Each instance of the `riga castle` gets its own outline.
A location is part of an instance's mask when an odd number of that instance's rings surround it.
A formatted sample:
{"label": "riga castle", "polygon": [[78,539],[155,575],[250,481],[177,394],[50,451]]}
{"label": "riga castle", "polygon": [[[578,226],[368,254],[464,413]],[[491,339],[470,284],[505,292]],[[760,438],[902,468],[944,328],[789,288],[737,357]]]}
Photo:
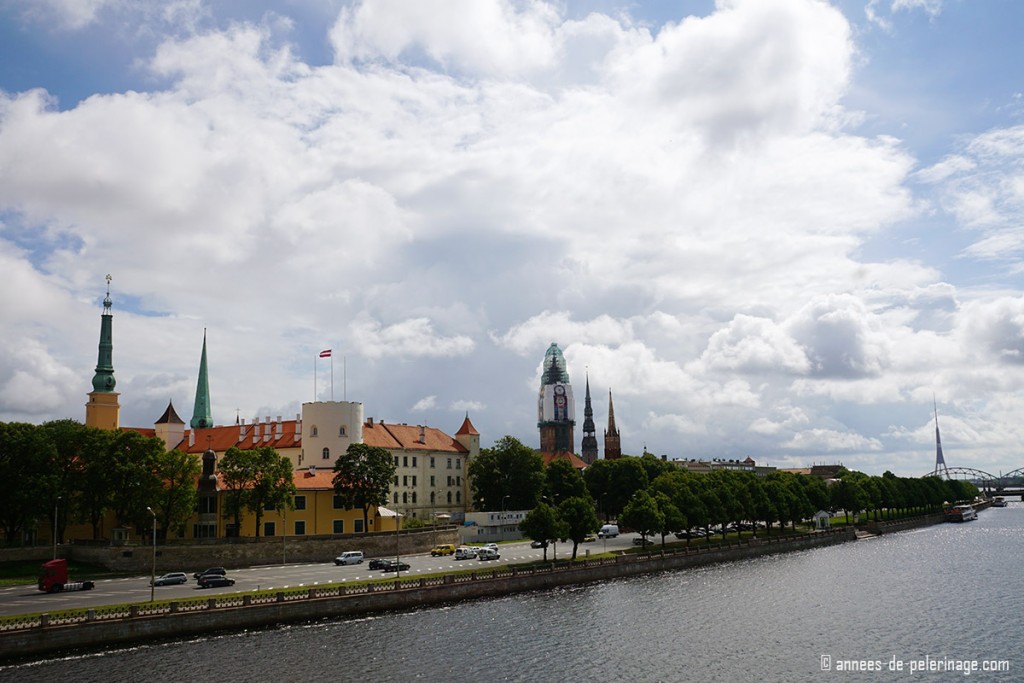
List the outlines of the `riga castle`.
{"label": "riga castle", "polygon": [[[467,415],[453,436],[432,426],[389,423],[365,416],[363,403],[344,401],[318,401],[302,403],[302,412],[289,419],[270,415],[219,426],[212,420],[206,339],[204,335],[193,414],[187,426],[171,402],[151,427],[124,427],[162,440],[167,450],[175,449],[200,456],[204,465],[199,488],[199,510],[185,537],[206,538],[255,535],[254,518],[243,519],[242,528],[237,530],[220,514],[219,487],[215,465],[229,448],[250,449],[270,446],[293,463],[296,490],[295,509],[284,518],[271,511],[261,520],[260,536],[356,533],[396,529],[397,518],[440,519],[461,523],[471,500],[467,471],[469,461],[480,453],[480,436]],[[396,475],[389,494],[390,505],[371,512],[368,529],[363,528],[362,511],[337,508],[333,493],[333,468],[335,460],[353,443],[363,443],[390,451],[396,466]],[[119,395],[115,390],[113,359],[113,316],[109,289],[103,303],[98,361],[86,407],[86,425],[111,431],[119,428]]]}

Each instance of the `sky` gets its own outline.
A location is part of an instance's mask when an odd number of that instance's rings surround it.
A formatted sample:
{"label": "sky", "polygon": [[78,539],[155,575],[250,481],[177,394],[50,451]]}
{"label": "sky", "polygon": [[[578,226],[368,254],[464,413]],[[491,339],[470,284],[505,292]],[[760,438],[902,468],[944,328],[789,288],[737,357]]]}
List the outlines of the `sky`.
{"label": "sky", "polygon": [[608,0],[374,0],[8,0],[0,5],[0,401],[0,421],[82,420],[94,370],[107,274],[113,303],[114,363],[123,426],[150,427],[170,402],[189,421],[205,332],[215,423],[294,415],[312,399],[362,401],[366,417],[456,431],[468,413],[486,447],[507,434],[538,448],[537,401],[544,352],[553,341],[564,351],[576,398],[576,441],[582,440],[584,384],[589,380],[600,446],[611,392],[624,453],[687,458],[747,458],[781,468],[837,463],[871,474],[923,475],[934,469],[936,411],[947,465],[1004,473],[1024,467],[1024,294],[1024,93],[1019,0],[739,0],[655,2]]}

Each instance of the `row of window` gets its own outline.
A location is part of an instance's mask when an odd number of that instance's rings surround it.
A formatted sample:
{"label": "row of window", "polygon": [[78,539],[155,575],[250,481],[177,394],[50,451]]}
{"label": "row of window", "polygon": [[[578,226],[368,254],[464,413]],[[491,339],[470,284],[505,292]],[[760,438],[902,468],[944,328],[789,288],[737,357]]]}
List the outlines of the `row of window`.
{"label": "row of window", "polygon": [[[401,485],[406,487],[410,486],[415,487],[417,484],[417,475],[401,475]],[[447,486],[461,486],[461,476],[454,476],[449,475],[447,478]],[[435,475],[430,475],[430,486],[434,488],[437,484]],[[394,482],[395,487],[399,486],[399,475],[395,475]]]}
{"label": "row of window", "polygon": [[[402,492],[402,504],[417,504],[417,495],[415,491],[413,492]],[[461,491],[456,491],[454,495],[454,503],[461,504]],[[447,491],[447,504],[453,504],[453,495],[452,491]],[[433,504],[437,503],[436,493],[432,491],[430,494],[430,503]],[[398,492],[393,492],[393,503],[398,504],[399,500],[399,496]]]}
{"label": "row of window", "polygon": [[[310,437],[318,437],[318,427],[315,425],[313,425],[310,430]],[[346,437],[346,427],[343,425],[339,427],[338,437]]]}
{"label": "row of window", "polygon": [[[394,455],[394,463],[396,467],[410,467],[410,458],[411,460],[411,467],[415,468],[419,465],[417,456],[400,456]],[[436,456],[429,456],[429,468],[436,468]],[[453,469],[453,458],[447,458],[446,469]],[[461,470],[461,458],[454,458],[455,468]]]}
{"label": "row of window", "polygon": [[[198,538],[217,538],[217,522],[200,522],[193,525],[193,537]],[[277,525],[275,521],[264,522],[263,536],[270,537],[277,535]],[[293,523],[292,535],[301,536],[306,534],[306,521],[298,520]],[[332,529],[332,534],[345,534],[345,519],[333,520]],[[353,533],[363,533],[363,520],[355,519],[353,527]],[[234,525],[228,524],[225,535],[229,537],[236,535]]]}

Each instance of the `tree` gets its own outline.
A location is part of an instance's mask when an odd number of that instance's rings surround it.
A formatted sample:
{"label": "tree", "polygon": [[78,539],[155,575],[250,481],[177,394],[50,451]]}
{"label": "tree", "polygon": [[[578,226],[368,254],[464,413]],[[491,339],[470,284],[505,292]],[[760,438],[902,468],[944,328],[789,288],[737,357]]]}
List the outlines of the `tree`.
{"label": "tree", "polygon": [[133,430],[113,431],[109,446],[109,456],[106,462],[106,479],[110,487],[109,507],[121,527],[131,527],[142,533],[148,533],[152,526],[151,517],[146,508],[158,503],[163,484],[159,476],[158,462],[165,452],[164,443],[158,438],[145,436]]}
{"label": "tree", "polygon": [[0,480],[6,482],[5,491],[0,498],[0,525],[3,529],[5,539],[8,544],[20,543],[25,532],[34,526],[35,519],[46,516],[43,504],[50,499],[46,494],[51,485],[49,481],[52,474],[47,467],[53,458],[54,447],[48,440],[45,433],[37,426],[24,423],[0,423]]}
{"label": "tree", "polygon": [[649,480],[641,458],[630,456],[612,460],[598,460],[584,471],[584,478],[590,493],[604,513],[606,518],[618,515],[636,492],[648,488]]}
{"label": "tree", "polygon": [[545,483],[544,463],[540,455],[511,436],[505,436],[496,442],[492,448],[481,449],[480,454],[470,462],[468,470],[473,492],[473,503],[477,510],[492,511],[505,509],[532,509],[540,502]]}
{"label": "tree", "polygon": [[567,498],[587,496],[588,490],[581,473],[568,460],[560,459],[554,461],[547,466],[545,473],[546,480],[545,485],[546,495],[553,505],[557,505]]}
{"label": "tree", "polygon": [[597,530],[600,525],[592,501],[589,497],[577,497],[564,500],[558,507],[558,515],[566,526],[567,537],[573,541],[572,559],[576,560],[578,546],[586,536]]}
{"label": "tree", "polygon": [[658,533],[665,525],[665,515],[659,508],[654,498],[646,491],[638,491],[622,510],[620,517],[622,523],[639,531],[646,546],[646,536]]}
{"label": "tree", "polygon": [[114,483],[107,474],[112,462],[112,450],[111,445],[116,432],[87,428],[87,436],[81,450],[77,453],[78,465],[78,478],[81,484],[77,497],[76,506],[79,518],[91,524],[94,540],[100,540],[102,533],[101,527],[104,515],[111,505]]}
{"label": "tree", "polygon": [[228,448],[218,465],[221,483],[224,487],[224,494],[222,512],[223,517],[233,519],[234,536],[238,536],[241,532],[241,518],[245,505],[246,490],[251,486],[255,476],[255,467],[253,451],[240,449],[233,446]]}
{"label": "tree", "polygon": [[280,456],[273,447],[265,446],[254,451],[254,463],[255,467],[253,480],[245,496],[246,508],[255,515],[256,536],[260,536],[260,526],[264,511],[269,508],[279,508],[288,506],[295,492],[292,475],[293,471],[290,460],[286,457]]}
{"label": "tree", "polygon": [[570,533],[566,523],[559,518],[557,510],[553,507],[545,503],[540,503],[526,516],[519,526],[520,530],[530,539],[545,542],[544,549],[544,559],[546,563],[547,542],[555,539],[567,537]]}
{"label": "tree", "polygon": [[663,522],[660,528],[656,530],[661,536],[662,547],[664,550],[665,542],[665,538],[668,534],[688,528],[688,522],[686,517],[665,493],[659,491],[653,496],[658,509],[663,517]]}
{"label": "tree", "polygon": [[169,530],[174,529],[178,537],[186,536],[186,524],[191,518],[197,505],[197,491],[196,482],[202,468],[199,457],[173,448],[159,457],[157,463],[157,474],[163,483],[163,489],[158,503],[153,506],[157,513],[166,537]]}
{"label": "tree", "polygon": [[396,470],[393,457],[387,450],[361,443],[352,443],[346,452],[339,457],[334,466],[335,475],[333,481],[335,493],[348,508],[361,508],[363,512],[363,529],[368,530],[368,513],[371,506],[381,507],[388,502],[388,495]]}

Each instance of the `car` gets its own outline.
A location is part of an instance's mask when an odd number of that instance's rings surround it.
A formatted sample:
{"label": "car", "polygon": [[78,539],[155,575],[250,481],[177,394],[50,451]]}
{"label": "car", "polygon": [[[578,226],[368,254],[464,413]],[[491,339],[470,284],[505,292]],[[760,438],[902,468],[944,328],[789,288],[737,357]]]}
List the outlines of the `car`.
{"label": "car", "polygon": [[535,549],[542,548],[546,548],[548,545],[548,541],[544,540],[535,540],[531,542],[530,546]]}
{"label": "car", "polygon": [[477,557],[478,549],[473,547],[463,546],[456,549],[454,557],[455,560],[469,559]]}
{"label": "car", "polygon": [[354,564],[362,564],[364,557],[363,551],[346,551],[334,559],[335,566]]}
{"label": "car", "polygon": [[224,575],[220,574],[207,574],[199,577],[198,582],[199,588],[221,587],[228,586],[232,586],[235,584],[235,580]]}
{"label": "car", "polygon": [[188,578],[184,572],[173,572],[162,575],[151,580],[151,585],[157,586],[183,584],[187,582]]}
{"label": "car", "polygon": [[642,546],[653,545],[654,542],[650,539],[642,537],[638,537],[633,539],[633,544],[635,545]]}
{"label": "car", "polygon": [[593,535],[588,535],[582,539],[583,544],[584,543],[588,543],[595,542],[597,541],[597,537]]}
{"label": "car", "polygon": [[368,567],[372,570],[378,570],[384,568],[385,563],[389,561],[382,558],[374,558],[369,560]]}
{"label": "car", "polygon": [[197,579],[197,580],[203,576],[215,574],[223,576],[226,575],[226,570],[222,567],[213,567],[201,572],[197,572],[193,574],[193,578]]}
{"label": "car", "polygon": [[500,559],[500,555],[497,549],[487,548],[485,547],[478,551],[477,558],[479,561],[494,560]]}
{"label": "car", "polygon": [[431,556],[442,556],[453,555],[456,551],[454,544],[441,544],[434,547],[431,551]]}
{"label": "car", "polygon": [[393,560],[385,560],[381,570],[385,573],[401,571],[406,571],[411,569],[410,565],[404,562]]}
{"label": "car", "polygon": [[487,543],[482,546],[482,548],[486,549],[493,550],[498,553],[498,547],[496,543]]}

